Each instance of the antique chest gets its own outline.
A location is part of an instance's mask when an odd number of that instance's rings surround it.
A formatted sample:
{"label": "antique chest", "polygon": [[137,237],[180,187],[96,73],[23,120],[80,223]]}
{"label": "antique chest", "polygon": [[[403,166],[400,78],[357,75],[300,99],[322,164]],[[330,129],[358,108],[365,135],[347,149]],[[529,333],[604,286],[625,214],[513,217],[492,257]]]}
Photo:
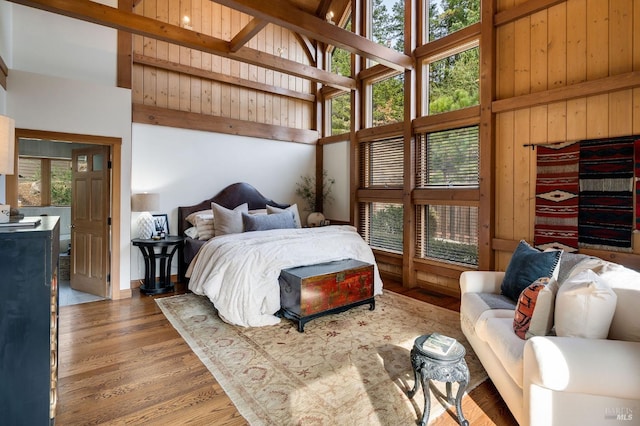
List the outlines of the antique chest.
{"label": "antique chest", "polygon": [[374,294],[373,265],[353,259],[341,260],[313,265],[297,267],[282,270],[279,278],[281,310],[280,315],[298,322],[298,331],[303,332],[305,323],[322,315],[341,312],[359,305],[369,304],[372,311],[375,307]]}

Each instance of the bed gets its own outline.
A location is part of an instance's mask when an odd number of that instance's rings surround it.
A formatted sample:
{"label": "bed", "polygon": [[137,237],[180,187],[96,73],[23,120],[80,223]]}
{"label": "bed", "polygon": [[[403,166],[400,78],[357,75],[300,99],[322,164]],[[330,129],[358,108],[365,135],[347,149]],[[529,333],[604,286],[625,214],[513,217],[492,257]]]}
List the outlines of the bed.
{"label": "bed", "polygon": [[[284,229],[280,228],[217,235],[205,240],[198,240],[187,236],[181,270],[186,272],[189,282],[189,289],[196,294],[208,297],[217,309],[221,318],[228,323],[248,327],[276,325],[281,319],[276,315],[280,308],[280,293],[278,278],[282,269],[350,258],[374,264],[374,294],[382,294],[382,281],[371,249],[351,225],[342,225],[308,228],[287,225]],[[298,207],[275,202],[265,197],[248,183],[236,183],[224,189],[214,197],[192,206],[178,207],[179,222],[178,228],[181,235],[194,226],[187,218],[195,213],[206,211],[213,201],[229,210],[240,208],[246,202],[244,220],[255,214],[259,221],[293,216]],[[272,216],[271,218],[257,217],[261,215]],[[264,212],[268,208],[273,215]]]}

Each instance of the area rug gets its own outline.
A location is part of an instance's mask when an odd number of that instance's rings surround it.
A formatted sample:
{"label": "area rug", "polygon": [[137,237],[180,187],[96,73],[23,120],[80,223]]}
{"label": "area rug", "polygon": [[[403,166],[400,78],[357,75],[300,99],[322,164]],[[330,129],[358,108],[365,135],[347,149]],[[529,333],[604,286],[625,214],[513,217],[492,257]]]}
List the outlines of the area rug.
{"label": "area rug", "polygon": [[[388,291],[376,298],[376,308],[372,311],[365,305],[344,312],[315,319],[306,324],[304,333],[300,333],[291,321],[283,319],[280,324],[267,327],[245,328],[226,324],[220,320],[214,307],[206,297],[189,294],[156,299],[164,314],[215,377],[245,419],[252,425],[411,425],[421,416],[424,406],[422,389],[410,400],[405,394],[413,387],[414,379],[410,359],[410,351],[416,336],[436,332],[457,338],[466,348],[466,359],[470,372],[471,380],[467,393],[487,378],[486,373],[465,339],[459,327],[459,314]],[[455,414],[455,408],[448,406],[442,397],[438,398],[432,386],[430,422],[449,408]],[[435,382],[434,387],[442,394],[446,390],[443,383]],[[457,384],[453,384],[454,396]]]}

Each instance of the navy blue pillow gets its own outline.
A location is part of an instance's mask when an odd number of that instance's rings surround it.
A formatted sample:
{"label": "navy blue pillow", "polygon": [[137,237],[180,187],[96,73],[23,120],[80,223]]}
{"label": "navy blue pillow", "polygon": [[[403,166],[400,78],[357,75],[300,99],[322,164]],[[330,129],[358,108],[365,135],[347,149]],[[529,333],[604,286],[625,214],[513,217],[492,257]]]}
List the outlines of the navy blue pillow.
{"label": "navy blue pillow", "polygon": [[542,252],[530,246],[526,241],[522,240],[514,252],[507,268],[504,279],[501,285],[501,290],[502,294],[514,301],[518,300],[520,293],[532,283],[542,277],[552,277],[555,269],[560,259],[562,252],[558,250]]}

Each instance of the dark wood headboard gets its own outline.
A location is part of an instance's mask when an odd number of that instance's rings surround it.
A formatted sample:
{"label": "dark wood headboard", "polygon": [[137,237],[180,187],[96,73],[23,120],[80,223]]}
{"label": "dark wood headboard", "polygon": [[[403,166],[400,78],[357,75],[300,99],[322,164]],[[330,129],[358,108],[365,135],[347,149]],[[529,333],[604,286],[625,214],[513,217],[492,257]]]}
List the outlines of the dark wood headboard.
{"label": "dark wood headboard", "polygon": [[[232,209],[244,203],[248,203],[249,210],[264,209],[269,205],[281,208],[289,207],[289,204],[282,204],[274,201],[263,196],[259,191],[249,184],[245,183],[235,183],[226,187],[213,197],[191,206],[182,206],[178,207],[178,235],[183,236],[186,229],[193,225],[185,220],[191,213],[199,211],[211,209],[211,203],[215,202],[220,205],[229,209]],[[183,256],[180,256],[178,267],[179,278],[182,282],[186,282],[185,273],[188,267],[188,264],[199,249],[206,242],[188,239],[185,243]]]}
{"label": "dark wood headboard", "polygon": [[248,203],[249,210],[262,209],[266,208],[266,204],[281,208],[286,208],[290,204],[281,204],[265,197],[255,188],[250,184],[241,182],[232,184],[226,187],[213,197],[191,206],[184,206],[178,207],[178,235],[184,235],[184,231],[192,225],[186,221],[186,217],[193,212],[210,209],[212,201],[228,209],[232,209],[244,203]]}

